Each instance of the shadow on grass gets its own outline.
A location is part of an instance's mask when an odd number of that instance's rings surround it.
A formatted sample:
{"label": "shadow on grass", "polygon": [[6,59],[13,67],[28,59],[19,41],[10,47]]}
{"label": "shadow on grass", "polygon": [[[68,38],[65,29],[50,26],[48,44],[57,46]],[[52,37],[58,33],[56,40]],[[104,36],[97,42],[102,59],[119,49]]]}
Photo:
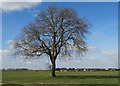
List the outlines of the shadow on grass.
{"label": "shadow on grass", "polygon": [[57,76],[57,78],[62,78],[60,79],[65,78],[70,79],[68,78],[73,79],[108,79],[112,78],[110,79],[116,78],[120,78],[119,76],[75,76],[66,75],[62,76]]}

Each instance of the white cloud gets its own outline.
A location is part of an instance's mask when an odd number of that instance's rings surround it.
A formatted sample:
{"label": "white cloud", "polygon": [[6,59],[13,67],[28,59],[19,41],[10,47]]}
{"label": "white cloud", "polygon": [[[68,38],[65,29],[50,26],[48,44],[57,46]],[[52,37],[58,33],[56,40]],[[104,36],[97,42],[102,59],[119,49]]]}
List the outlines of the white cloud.
{"label": "white cloud", "polygon": [[8,50],[0,50],[0,70],[2,68],[1,65],[3,60],[2,57],[7,55],[8,54]]}
{"label": "white cloud", "polygon": [[95,46],[89,45],[86,47],[90,50],[95,50],[97,48]]}
{"label": "white cloud", "polygon": [[4,55],[8,54],[8,50],[0,50],[0,58],[3,54]]}
{"label": "white cloud", "polygon": [[10,40],[7,41],[8,44],[12,43],[14,41],[10,39]]}
{"label": "white cloud", "polygon": [[7,41],[8,47],[9,51],[10,50],[14,49],[13,45],[14,41],[15,40],[9,40]]}
{"label": "white cloud", "polygon": [[118,52],[116,51],[107,51],[103,50],[102,52],[103,54],[108,56],[117,57],[118,56]]}
{"label": "white cloud", "polygon": [[89,57],[89,59],[93,60],[97,58],[95,57]]}
{"label": "white cloud", "polygon": [[32,2],[33,1],[31,0],[31,2],[7,2],[8,1],[6,0],[6,2],[4,2],[3,1],[1,6],[0,4],[0,9],[1,9],[5,12],[7,12],[19,10],[19,11],[24,9],[28,9],[32,7],[37,5],[39,2]]}
{"label": "white cloud", "polygon": [[[91,52],[86,55],[84,59],[82,59],[78,57],[74,57],[74,56],[73,54],[73,58],[66,58],[58,59],[56,63],[56,67],[66,67],[70,68],[68,67],[83,68],[93,68],[91,67],[101,68],[118,67],[118,58],[114,58],[112,57],[117,57],[118,53],[119,52],[113,51],[107,50],[107,51],[99,49],[95,46],[94,45],[90,45],[88,46]],[[2,57],[0,60],[1,60],[3,64],[2,63],[3,68],[22,68],[37,69],[47,69],[48,67],[48,62],[49,62],[51,61],[47,58],[49,57],[41,57],[43,58],[32,60],[34,59],[28,59],[26,60],[22,58],[24,57],[12,58],[12,56],[10,56],[10,52],[11,52],[13,51],[9,49],[13,47],[9,45],[8,49],[6,50],[0,50],[0,54],[3,53],[5,55],[3,59]],[[10,44],[15,40],[8,40],[7,43]],[[104,57],[110,57],[108,58],[101,58],[101,56]]]}
{"label": "white cloud", "polygon": [[31,64],[31,62],[29,61],[27,61],[26,64]]}

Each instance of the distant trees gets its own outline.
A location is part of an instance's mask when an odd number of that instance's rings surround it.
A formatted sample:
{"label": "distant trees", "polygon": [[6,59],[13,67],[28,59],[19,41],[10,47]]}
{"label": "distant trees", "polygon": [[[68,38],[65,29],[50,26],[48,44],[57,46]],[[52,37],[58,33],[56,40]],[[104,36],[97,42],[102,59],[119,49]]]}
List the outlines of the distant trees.
{"label": "distant trees", "polygon": [[80,55],[84,55],[83,54],[87,49],[85,39],[87,33],[88,35],[88,31],[89,25],[84,19],[79,17],[74,9],[68,8],[61,8],[54,6],[49,6],[47,10],[40,11],[37,16],[35,20],[31,23],[24,27],[21,34],[17,39],[13,41],[14,51],[14,55],[21,55],[26,57],[27,59],[32,58],[37,58],[44,54],[48,55],[52,64],[51,73],[51,74],[54,78],[56,75],[55,76],[56,61],[57,57],[61,55],[62,56],[66,55],[71,56],[70,50],[68,49],[73,46],[79,51]]}

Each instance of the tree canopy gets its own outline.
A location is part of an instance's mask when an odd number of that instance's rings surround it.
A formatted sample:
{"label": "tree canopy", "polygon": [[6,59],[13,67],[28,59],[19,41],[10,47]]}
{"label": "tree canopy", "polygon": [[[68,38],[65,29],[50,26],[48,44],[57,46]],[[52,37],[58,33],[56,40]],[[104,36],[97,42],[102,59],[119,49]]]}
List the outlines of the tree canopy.
{"label": "tree canopy", "polygon": [[79,51],[80,55],[84,55],[83,54],[87,49],[87,45],[85,40],[86,38],[86,36],[89,32],[89,28],[90,24],[83,18],[80,17],[74,9],[68,8],[62,8],[55,6],[49,6],[48,9],[40,11],[37,15],[36,19],[32,22],[30,23],[22,29],[22,33],[21,34],[18,38],[13,41],[14,51],[15,49],[14,55],[21,55],[26,57],[27,58],[37,58],[44,54],[48,55],[53,65],[52,70],[56,71],[55,70],[55,61],[57,57],[61,55],[62,56],[68,55],[69,57],[71,54],[69,49],[73,47]]}

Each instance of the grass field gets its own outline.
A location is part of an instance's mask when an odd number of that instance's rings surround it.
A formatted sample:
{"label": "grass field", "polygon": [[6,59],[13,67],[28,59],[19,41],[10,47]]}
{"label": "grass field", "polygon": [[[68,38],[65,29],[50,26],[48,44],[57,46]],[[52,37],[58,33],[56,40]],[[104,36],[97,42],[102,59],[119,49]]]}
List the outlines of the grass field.
{"label": "grass field", "polygon": [[88,72],[74,72],[70,71],[64,72],[56,72],[57,77],[54,78],[50,76],[50,71],[38,71],[40,72],[32,71],[6,71],[2,72],[2,83],[13,83],[11,84],[16,83],[23,84],[28,83],[35,84],[33,83],[38,84],[118,84],[118,71],[104,71]]}

